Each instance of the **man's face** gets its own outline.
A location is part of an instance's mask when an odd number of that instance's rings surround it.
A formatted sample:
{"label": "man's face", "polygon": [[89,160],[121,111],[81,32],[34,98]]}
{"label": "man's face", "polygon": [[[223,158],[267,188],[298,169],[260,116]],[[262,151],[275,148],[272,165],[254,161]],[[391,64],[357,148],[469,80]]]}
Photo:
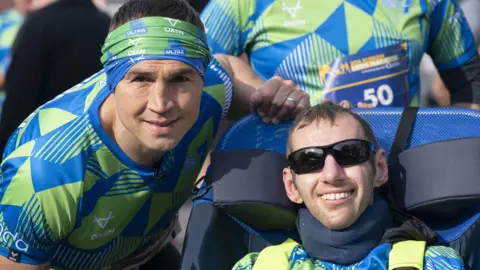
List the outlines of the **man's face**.
{"label": "man's face", "polygon": [[[314,217],[329,229],[338,230],[351,226],[361,215],[372,202],[374,188],[383,185],[387,179],[387,168],[384,150],[378,150],[375,155],[375,163],[368,161],[358,165],[343,167],[338,164],[331,154],[326,157],[323,169],[317,172],[297,175],[288,168],[284,170],[284,181],[288,196],[295,203],[304,203]],[[291,143],[293,151],[301,148],[313,146],[323,146],[349,139],[365,139],[363,132],[359,123],[350,115],[340,115],[333,124],[327,120],[315,121],[309,125],[293,132]]]}
{"label": "man's face", "polygon": [[198,118],[203,85],[203,81],[199,74],[190,66],[180,61],[166,60],[150,60],[140,62],[133,66],[117,86],[114,93],[115,106],[117,111],[117,116],[121,124],[141,142],[148,149],[159,152],[165,152],[175,147],[195,122]]}

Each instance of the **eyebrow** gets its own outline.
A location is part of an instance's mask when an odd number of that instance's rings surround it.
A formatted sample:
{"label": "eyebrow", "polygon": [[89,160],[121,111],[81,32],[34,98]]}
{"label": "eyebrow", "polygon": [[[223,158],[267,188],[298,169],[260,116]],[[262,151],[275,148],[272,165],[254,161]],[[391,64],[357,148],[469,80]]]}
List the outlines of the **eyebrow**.
{"label": "eyebrow", "polygon": [[153,77],[157,76],[156,72],[145,71],[139,70],[130,70],[127,74],[127,76],[131,76],[134,77],[138,76],[147,77]]}
{"label": "eyebrow", "polygon": [[193,68],[187,67],[182,67],[168,74],[168,78],[173,78],[184,75],[191,75],[196,73],[196,72]]}

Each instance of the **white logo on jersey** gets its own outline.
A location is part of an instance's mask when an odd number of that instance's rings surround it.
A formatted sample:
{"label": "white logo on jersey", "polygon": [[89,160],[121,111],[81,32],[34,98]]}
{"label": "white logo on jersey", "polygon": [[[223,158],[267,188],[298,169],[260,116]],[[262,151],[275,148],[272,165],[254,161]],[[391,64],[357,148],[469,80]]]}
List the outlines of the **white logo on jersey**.
{"label": "white logo on jersey", "polygon": [[108,224],[109,220],[114,218],[114,216],[112,216],[112,211],[110,211],[108,217],[106,218],[99,218],[96,216],[94,216],[94,224],[95,222],[103,229],[105,229]]}
{"label": "white logo on jersey", "polygon": [[[112,211],[110,211],[108,217],[104,218],[99,218],[96,216],[94,216],[94,220],[93,223],[97,223],[97,224],[101,229],[105,229],[108,225],[109,221],[115,217],[112,215]],[[115,232],[115,228],[113,228],[106,231],[97,233],[93,233],[91,236],[91,240],[94,240],[112,235]]]}
{"label": "white logo on jersey", "polygon": [[[283,0],[283,6],[282,10],[287,12],[290,16],[292,20],[293,19],[296,17],[298,11],[303,8],[300,1],[301,0],[297,0],[296,5],[294,6],[288,6],[285,0]],[[284,26],[288,27],[289,26],[294,26],[307,24],[305,20],[293,20],[291,21],[284,21]]]}
{"label": "white logo on jersey", "polygon": [[297,0],[296,5],[297,6],[292,7],[287,5],[287,4],[284,0],[283,2],[283,6],[282,10],[283,10],[289,13],[292,19],[294,18],[299,10],[303,8],[301,5],[301,4],[300,0]]}
{"label": "white logo on jersey", "polygon": [[12,241],[16,250],[24,252],[27,252],[29,248],[29,245],[23,240],[19,238],[18,237],[18,233],[13,234],[9,231],[5,230],[3,224],[0,224],[0,235],[1,235],[0,239],[3,243],[7,243],[10,241]]}
{"label": "white logo on jersey", "polygon": [[93,233],[91,237],[91,240],[94,240],[105,237],[112,235],[115,231],[115,228],[111,229],[110,229],[105,232],[97,233]]}
{"label": "white logo on jersey", "polygon": [[[387,8],[388,14],[387,14],[389,21],[390,19],[391,24],[396,25],[400,19],[402,14],[404,14],[408,13],[409,9],[412,5],[413,4],[407,4],[407,0],[382,0],[383,7]],[[396,14],[395,16],[395,12],[396,10]]]}

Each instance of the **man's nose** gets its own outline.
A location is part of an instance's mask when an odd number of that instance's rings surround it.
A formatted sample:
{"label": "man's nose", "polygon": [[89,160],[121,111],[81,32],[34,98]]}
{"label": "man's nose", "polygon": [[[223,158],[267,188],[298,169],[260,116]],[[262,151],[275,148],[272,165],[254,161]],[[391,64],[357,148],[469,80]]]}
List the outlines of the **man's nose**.
{"label": "man's nose", "polygon": [[169,89],[168,85],[162,82],[156,82],[149,94],[148,99],[149,97],[148,104],[148,109],[156,113],[161,114],[166,112],[170,110],[174,107],[175,102],[173,94],[173,90]]}
{"label": "man's nose", "polygon": [[344,179],[344,174],[343,169],[338,163],[333,156],[329,154],[326,158],[325,161],[324,166],[321,173],[322,177],[322,180],[327,183],[334,183],[340,181]]}

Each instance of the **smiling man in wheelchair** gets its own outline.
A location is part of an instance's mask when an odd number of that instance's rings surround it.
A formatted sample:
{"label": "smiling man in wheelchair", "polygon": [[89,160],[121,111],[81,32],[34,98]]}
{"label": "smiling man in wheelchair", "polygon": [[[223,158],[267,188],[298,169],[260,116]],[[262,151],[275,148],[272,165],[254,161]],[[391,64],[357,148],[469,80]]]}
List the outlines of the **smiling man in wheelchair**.
{"label": "smiling man in wheelchair", "polygon": [[283,172],[283,181],[288,198],[293,202],[304,206],[299,210],[296,223],[302,245],[291,239],[279,245],[270,246],[257,253],[249,253],[233,267],[237,270],[252,269],[256,270],[269,269],[392,269],[464,269],[462,260],[453,248],[431,244],[435,242],[417,236],[425,234],[421,227],[414,226],[416,219],[405,222],[399,227],[395,225],[395,215],[387,201],[378,190],[388,182],[388,169],[386,152],[379,148],[372,129],[363,118],[340,106],[328,102],[313,107],[297,118],[289,134],[287,150],[288,166]]}

